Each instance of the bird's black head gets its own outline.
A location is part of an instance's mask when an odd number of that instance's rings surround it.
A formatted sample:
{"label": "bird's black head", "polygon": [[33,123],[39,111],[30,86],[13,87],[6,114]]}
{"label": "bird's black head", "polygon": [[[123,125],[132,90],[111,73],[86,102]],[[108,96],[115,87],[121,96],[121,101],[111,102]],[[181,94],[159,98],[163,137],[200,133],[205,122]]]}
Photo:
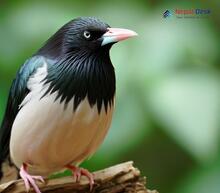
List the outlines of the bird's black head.
{"label": "bird's black head", "polygon": [[90,17],[81,17],[71,21],[65,25],[52,36],[38,52],[37,55],[43,56],[47,59],[52,59],[48,63],[48,73],[45,84],[49,83],[49,87],[45,95],[49,93],[57,92],[56,100],[60,99],[60,103],[65,102],[66,105],[74,98],[74,109],[76,109],[82,100],[87,97],[91,106],[96,104],[100,113],[103,103],[107,112],[108,107],[112,105],[115,93],[115,77],[114,68],[111,62],[109,54],[109,50],[113,44],[121,40],[127,39],[129,37],[136,35],[136,33],[130,30],[115,28],[110,28],[110,26],[96,18]]}
{"label": "bird's black head", "polygon": [[56,58],[65,54],[82,50],[89,52],[93,52],[99,50],[104,50],[109,51],[109,50],[113,44],[121,40],[124,40],[137,34],[132,31],[124,29],[114,28],[110,28],[109,25],[94,17],[80,17],[71,21],[66,24],[55,33],[38,52],[39,55],[44,55],[51,58]]}
{"label": "bird's black head", "polygon": [[69,49],[85,49],[89,51],[94,51],[100,48],[102,44],[103,39],[103,35],[107,32],[110,27],[109,25],[103,22],[96,18],[90,17],[86,17],[82,18],[82,17],[74,20],[70,22],[66,25],[64,26],[63,30],[66,30],[64,41],[64,46]]}

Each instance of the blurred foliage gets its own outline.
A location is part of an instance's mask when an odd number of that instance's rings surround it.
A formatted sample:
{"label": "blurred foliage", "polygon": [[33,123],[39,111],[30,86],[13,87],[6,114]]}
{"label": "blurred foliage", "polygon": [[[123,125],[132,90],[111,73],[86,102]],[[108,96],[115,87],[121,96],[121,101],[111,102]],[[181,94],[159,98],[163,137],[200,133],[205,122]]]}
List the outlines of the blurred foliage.
{"label": "blurred foliage", "polygon": [[[147,177],[148,186],[157,189],[161,192],[186,193],[207,192],[218,193],[220,188],[220,145],[219,141],[220,135],[220,31],[220,14],[219,10],[220,4],[218,0],[202,1],[151,1],[142,0],[136,1],[129,0],[95,1],[48,0],[40,1],[15,0],[11,1],[0,0],[0,119],[2,119],[11,82],[21,64],[29,57],[60,27],[69,20],[79,16],[95,16],[100,18],[115,27],[122,27],[132,29],[139,33],[138,37],[121,43],[114,46],[111,52],[111,57],[117,73],[117,94],[116,109],[111,129],[101,149],[89,160],[82,164],[92,170],[98,169],[127,160],[134,160]],[[161,16],[166,9],[175,10],[176,8],[183,9],[201,8],[211,9],[211,13],[207,18],[193,19],[178,19],[174,17],[165,19]]]}

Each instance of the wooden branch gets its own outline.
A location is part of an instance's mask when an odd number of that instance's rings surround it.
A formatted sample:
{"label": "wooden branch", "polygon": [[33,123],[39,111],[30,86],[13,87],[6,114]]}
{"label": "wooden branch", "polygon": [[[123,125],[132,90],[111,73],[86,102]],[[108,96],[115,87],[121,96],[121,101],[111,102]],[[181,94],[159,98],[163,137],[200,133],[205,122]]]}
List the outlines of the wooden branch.
{"label": "wooden branch", "polygon": [[[133,167],[133,162],[128,162],[113,166],[109,168],[95,172],[94,173],[95,184],[93,188],[92,193],[117,193],[121,192],[134,193],[157,193],[157,191],[151,191],[146,189],[145,186],[146,182],[146,178],[140,176],[140,171],[136,168]],[[73,182],[72,176],[67,176],[69,177],[65,177],[54,179],[46,180],[46,184],[38,183],[42,193],[84,193],[89,193],[89,182],[88,180],[84,175],[78,183]],[[23,181],[21,180],[11,181],[11,182],[0,185],[0,193],[26,193]],[[34,193],[33,190],[29,193]]]}

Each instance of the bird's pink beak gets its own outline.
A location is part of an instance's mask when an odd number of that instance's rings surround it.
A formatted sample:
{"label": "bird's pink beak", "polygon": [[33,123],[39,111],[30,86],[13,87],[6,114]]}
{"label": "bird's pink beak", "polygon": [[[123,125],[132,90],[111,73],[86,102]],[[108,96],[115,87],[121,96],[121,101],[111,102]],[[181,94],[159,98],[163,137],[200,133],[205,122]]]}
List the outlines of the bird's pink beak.
{"label": "bird's pink beak", "polygon": [[102,36],[103,40],[101,45],[103,46],[107,44],[116,42],[124,40],[134,36],[135,36],[139,35],[135,32],[131,30],[118,28],[108,28],[108,31]]}

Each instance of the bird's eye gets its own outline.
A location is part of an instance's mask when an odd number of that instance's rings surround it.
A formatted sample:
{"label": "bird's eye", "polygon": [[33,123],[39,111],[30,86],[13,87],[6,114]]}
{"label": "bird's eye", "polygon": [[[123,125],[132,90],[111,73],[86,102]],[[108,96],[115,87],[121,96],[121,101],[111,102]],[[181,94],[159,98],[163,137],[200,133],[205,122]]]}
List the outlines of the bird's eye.
{"label": "bird's eye", "polygon": [[87,40],[88,39],[91,37],[91,33],[88,31],[84,31],[84,36]]}

